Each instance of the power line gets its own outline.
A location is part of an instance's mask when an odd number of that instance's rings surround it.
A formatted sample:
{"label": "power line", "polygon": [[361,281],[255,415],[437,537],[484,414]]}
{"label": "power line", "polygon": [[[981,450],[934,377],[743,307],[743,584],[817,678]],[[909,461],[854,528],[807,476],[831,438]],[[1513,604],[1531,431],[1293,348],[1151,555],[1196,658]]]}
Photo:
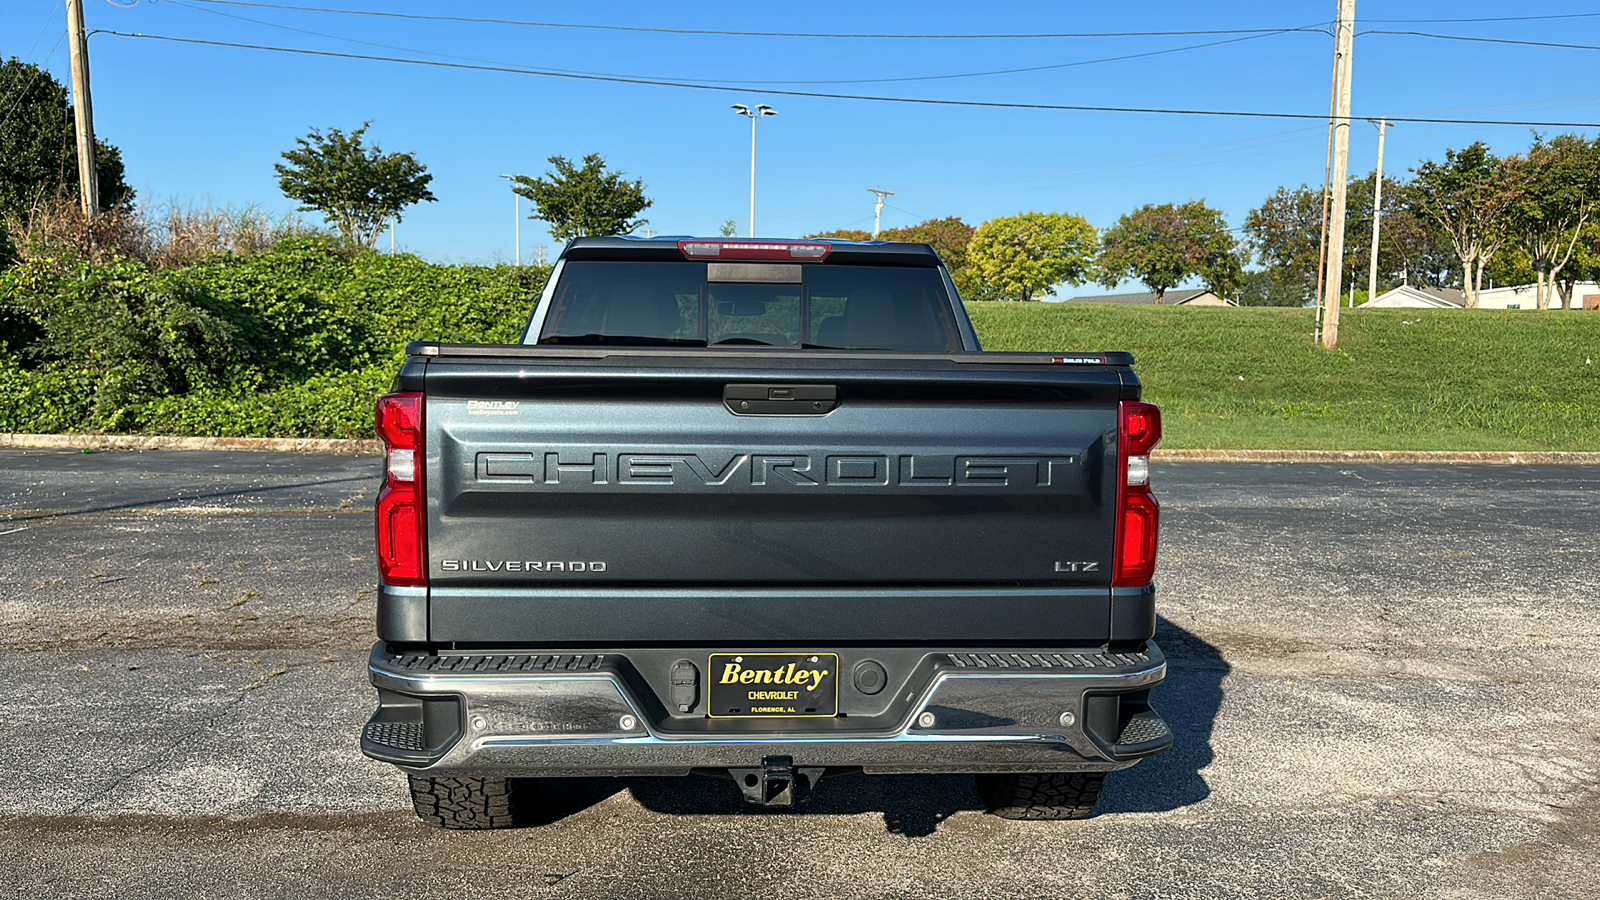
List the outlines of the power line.
{"label": "power line", "polygon": [[1404,36],[1470,42],[1586,50],[1600,50],[1600,45],[1588,45],[1495,38],[1450,35],[1413,31],[1375,30],[1361,31],[1358,36],[1377,35]]}
{"label": "power line", "polygon": [[[741,81],[714,79],[688,79],[705,84],[776,85],[806,84],[821,85],[891,83],[958,79],[1061,69],[1170,54],[1294,32],[1299,29],[1282,29],[1269,32],[1175,48],[1065,63],[1012,69],[938,75],[872,79]],[[517,66],[513,63],[445,54],[412,48],[377,43],[289,26],[225,12],[192,6],[179,0],[166,0],[173,5],[196,11],[308,35],[367,46],[440,58],[497,65]],[[613,73],[552,69],[547,71],[610,77]],[[198,0],[198,2],[221,2],[221,0]]]}
{"label": "power line", "polygon": [[1224,29],[1112,32],[969,34],[929,34],[766,32],[567,23],[415,14],[252,2],[245,0],[196,0],[203,3],[260,8],[402,19],[552,28],[688,35],[717,36],[852,39],[933,40],[1041,39],[1103,38],[1240,34],[1266,34],[1287,31],[1329,31],[1310,27],[1291,29]]}
{"label": "power line", "polygon": [[1302,31],[1302,29],[1285,29],[1261,34],[1253,34],[1221,40],[1173,48],[1056,64],[999,70],[956,74],[868,79],[840,80],[774,81],[740,82],[747,84],[763,85],[774,84],[862,84],[895,83],[942,80],[1055,70],[1165,55],[1218,46]]}
{"label": "power line", "polygon": [[[816,85],[869,84],[946,80],[1045,71],[1165,55],[1296,32],[1302,29],[1282,29],[1262,33],[1167,49],[1056,64],[976,72],[870,79],[739,81],[715,79],[687,79],[706,84],[773,85],[811,84]],[[501,61],[452,55],[406,47],[378,43],[295,27],[226,12],[193,6],[180,0],[166,0],[172,5],[195,11],[307,35],[366,46],[439,58],[496,65],[517,66]],[[614,73],[550,69],[546,71],[611,77]],[[197,0],[197,2],[222,2],[222,0]]]}
{"label": "power line", "polygon": [[[700,83],[572,73],[535,69],[422,60],[259,45],[99,29],[91,33],[129,38],[336,58],[583,80],[725,92],[750,92],[753,88]],[[1314,113],[1303,113],[1029,103],[879,96],[775,89],[765,89],[764,93],[782,96],[959,107],[1255,118],[1275,118],[1325,121],[1328,117]],[[1390,121],[1432,124],[1600,128],[1600,123],[1431,118],[1389,116]]]}
{"label": "power line", "polygon": [[28,82],[18,94],[16,98],[3,116],[0,116],[0,126],[2,126],[19,107],[22,102],[37,81],[41,73],[45,71],[50,61],[67,35],[65,29],[49,52],[40,63],[35,64],[35,69],[31,75]]}
{"label": "power line", "polygon": [[31,58],[40,41],[50,26],[54,21],[54,17],[60,10],[63,0],[57,0],[56,4],[48,15],[44,24],[35,39],[22,59],[26,61]]}
{"label": "power line", "polygon": [[1363,19],[1361,22],[1375,24],[1463,24],[1553,20],[1587,18],[1600,18],[1600,13],[1576,13],[1572,14],[1563,14],[1470,18],[1399,19]]}

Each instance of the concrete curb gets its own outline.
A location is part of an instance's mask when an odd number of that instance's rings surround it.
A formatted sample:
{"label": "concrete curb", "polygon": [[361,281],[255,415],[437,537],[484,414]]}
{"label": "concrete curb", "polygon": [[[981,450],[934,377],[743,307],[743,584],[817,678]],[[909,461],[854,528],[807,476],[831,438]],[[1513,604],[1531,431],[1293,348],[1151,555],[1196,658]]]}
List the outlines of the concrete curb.
{"label": "concrete curb", "polygon": [[[1341,463],[1551,465],[1600,465],[1600,452],[1446,451],[1377,451],[1157,449],[1152,456],[1156,462]],[[255,451],[377,456],[382,452],[381,441],[369,440],[293,438],[196,437],[186,436],[63,434],[0,434],[0,448],[37,449],[82,449],[108,451],[180,450],[195,451]]]}
{"label": "concrete curb", "polygon": [[1416,463],[1457,464],[1600,465],[1600,452],[1454,451],[1375,451],[1271,450],[1210,450],[1158,449],[1152,454],[1154,461],[1172,462],[1331,463],[1373,463],[1406,464]]}
{"label": "concrete curb", "polygon": [[79,449],[109,451],[177,450],[196,451],[255,451],[377,456],[383,451],[379,440],[284,438],[210,437],[143,435],[49,434],[0,434],[0,448],[43,449]]}

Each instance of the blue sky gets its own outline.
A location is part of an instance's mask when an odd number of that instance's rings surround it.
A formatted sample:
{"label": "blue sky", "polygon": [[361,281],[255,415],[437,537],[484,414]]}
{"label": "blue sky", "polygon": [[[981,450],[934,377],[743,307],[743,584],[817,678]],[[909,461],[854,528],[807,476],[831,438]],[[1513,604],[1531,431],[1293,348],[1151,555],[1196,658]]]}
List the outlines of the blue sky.
{"label": "blue sky", "polygon": [[[706,90],[321,57],[98,34],[89,39],[97,133],[122,150],[130,181],[144,202],[293,209],[278,189],[272,166],[311,126],[352,128],[367,120],[382,149],[413,152],[428,167],[439,202],[414,208],[398,228],[399,247],[439,262],[510,262],[514,251],[513,197],[500,173],[543,174],[550,156],[596,154],[648,187],[650,228],[661,233],[713,234],[727,218],[748,227],[750,127],[729,105],[768,103],[780,114],[759,124],[757,232],[772,237],[872,225],[873,188],[890,190],[884,228],[955,214],[970,223],[1030,210],[1076,212],[1102,228],[1141,204],[1205,199],[1236,225],[1279,186],[1321,181],[1325,159],[1326,123],[1304,120],[967,107],[789,96],[777,90],[965,101],[1327,114],[1333,38],[1316,32],[1099,38],[917,39],[736,36],[436,21],[270,8],[270,4],[567,24],[720,31],[970,35],[1329,27],[1336,2],[1145,3],[670,3],[609,0],[604,4],[342,0],[260,0],[261,5],[183,0],[85,0],[89,28],[210,41],[730,86]],[[1353,81],[1355,114],[1600,123],[1599,51],[1370,34],[1357,37]],[[1586,3],[1362,2],[1357,28],[1419,32],[1600,46],[1600,19]],[[68,82],[65,12],[58,0],[6,0],[0,15],[0,53],[40,63]],[[1481,138],[1502,154],[1527,147],[1528,126],[1406,124],[1389,131],[1385,168],[1394,173]],[[1352,172],[1366,172],[1376,163],[1376,129],[1359,122],[1352,145]],[[540,222],[523,220],[523,259],[557,250]],[[1585,14],[1589,17],[1475,23],[1378,21]]]}

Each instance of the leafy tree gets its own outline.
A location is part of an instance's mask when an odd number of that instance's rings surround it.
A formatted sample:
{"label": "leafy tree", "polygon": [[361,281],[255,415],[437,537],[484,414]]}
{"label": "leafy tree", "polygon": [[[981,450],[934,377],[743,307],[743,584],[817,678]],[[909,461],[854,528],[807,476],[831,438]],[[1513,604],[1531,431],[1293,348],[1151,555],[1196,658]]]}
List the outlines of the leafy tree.
{"label": "leafy tree", "polygon": [[1448,235],[1461,267],[1467,307],[1475,309],[1484,267],[1504,243],[1509,235],[1507,210],[1520,191],[1518,182],[1527,174],[1509,168],[1480,141],[1460,151],[1447,150],[1444,163],[1428,161],[1414,169],[1416,175],[1408,192],[1413,208],[1439,225]]}
{"label": "leafy tree", "polygon": [[1239,302],[1241,306],[1298,307],[1303,305],[1314,296],[1312,285],[1298,277],[1299,273],[1285,268],[1269,268],[1257,271],[1243,272],[1239,285]]}
{"label": "leafy tree", "polygon": [[1102,234],[1103,247],[1098,260],[1101,283],[1111,288],[1131,277],[1141,280],[1155,295],[1158,304],[1166,291],[1192,276],[1201,276],[1211,290],[1221,295],[1235,290],[1243,273],[1237,242],[1229,232],[1221,212],[1205,206],[1203,201],[1191,201],[1176,207],[1172,204],[1146,205],[1122,217]]}
{"label": "leafy tree", "polygon": [[731,237],[737,235],[737,225],[734,219],[726,219],[718,231],[722,237]]}
{"label": "leafy tree", "polygon": [[604,159],[598,153],[584,156],[582,168],[576,167],[563,156],[548,157],[555,170],[538,179],[518,175],[514,180],[513,192],[533,202],[535,209],[529,218],[547,222],[552,237],[564,241],[580,236],[628,234],[647,224],[648,220],[634,218],[654,202],[645,196],[642,180],[627,181],[620,172],[606,172]]}
{"label": "leafy tree", "polygon": [[290,165],[274,164],[283,194],[301,203],[301,211],[319,211],[336,227],[348,248],[371,247],[380,231],[391,221],[401,221],[403,209],[422,201],[437,201],[428,186],[433,177],[411,153],[383,153],[377,145],[366,147],[362,138],[371,125],[370,120],[347,134],[336,128],[324,132],[313,127],[307,137],[297,139],[297,148],[281,154]]}
{"label": "leafy tree", "polygon": [[966,267],[969,247],[976,230],[958,217],[953,216],[940,219],[930,219],[916,225],[900,228],[887,229],[880,232],[879,240],[924,243],[931,245],[953,274],[961,271]]}
{"label": "leafy tree", "polygon": [[1600,203],[1600,144],[1574,134],[1563,134],[1549,141],[1538,135],[1528,153],[1505,159],[1505,166],[1521,189],[1511,201],[1508,210],[1510,231],[1527,258],[1535,275],[1537,309],[1548,309],[1557,277],[1573,258],[1585,225],[1593,218]]}
{"label": "leafy tree", "polygon": [[[1313,297],[1320,265],[1322,233],[1322,193],[1304,184],[1297,188],[1281,187],[1259,207],[1248,212],[1244,224],[1248,246],[1256,261],[1274,274],[1274,280],[1300,282]],[[1405,282],[1441,287],[1449,282],[1448,267],[1450,252],[1440,229],[1408,208],[1407,185],[1386,176],[1384,181],[1378,276],[1380,290]],[[1346,273],[1359,273],[1357,281],[1364,284],[1370,258],[1375,173],[1349,182],[1344,267]]]}
{"label": "leafy tree", "polygon": [[[34,207],[61,194],[75,194],[80,186],[72,108],[67,89],[43,68],[14,58],[0,62],[0,245],[6,245],[4,220],[25,225]],[[124,181],[124,167],[118,148],[97,139],[96,144],[96,172],[99,201],[103,210],[130,203],[134,194]]]}
{"label": "leafy tree", "polygon": [[1573,292],[1578,282],[1600,280],[1600,221],[1592,217],[1582,228],[1578,242],[1578,249],[1568,265],[1553,279],[1561,300],[1561,306],[1565,309],[1573,308]]}
{"label": "leafy tree", "polygon": [[1297,188],[1281,187],[1259,207],[1250,211],[1246,216],[1243,228],[1248,237],[1247,246],[1263,266],[1278,273],[1278,278],[1291,278],[1309,284],[1314,284],[1319,263],[1322,219],[1322,194],[1303,184]]}
{"label": "leafy tree", "polygon": [[869,232],[858,229],[837,229],[805,236],[805,240],[818,239],[823,239],[857,241],[869,241],[874,240]]}
{"label": "leafy tree", "polygon": [[1085,218],[1074,214],[1029,212],[1015,216],[990,219],[977,229],[968,247],[967,262],[971,277],[968,299],[996,299],[1029,301],[1053,293],[1053,286],[1059,283],[1081,284],[1089,279],[1098,242],[1096,230]]}

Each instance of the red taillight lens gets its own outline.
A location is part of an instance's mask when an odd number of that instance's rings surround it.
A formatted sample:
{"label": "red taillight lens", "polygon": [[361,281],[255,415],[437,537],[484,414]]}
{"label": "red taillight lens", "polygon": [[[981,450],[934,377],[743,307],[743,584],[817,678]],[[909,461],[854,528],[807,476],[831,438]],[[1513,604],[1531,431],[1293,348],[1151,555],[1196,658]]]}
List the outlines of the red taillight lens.
{"label": "red taillight lens", "polygon": [[1126,400],[1120,407],[1118,508],[1112,586],[1139,586],[1149,583],[1154,575],[1159,526],[1159,505],[1149,487],[1149,455],[1161,438],[1160,408],[1152,404]]}
{"label": "red taillight lens", "polygon": [[385,481],[377,502],[376,523],[378,559],[381,580],[389,585],[427,585],[426,547],[423,508],[424,499],[422,477],[423,423],[423,395],[419,393],[396,393],[380,398],[377,405],[377,430],[386,447]]}

